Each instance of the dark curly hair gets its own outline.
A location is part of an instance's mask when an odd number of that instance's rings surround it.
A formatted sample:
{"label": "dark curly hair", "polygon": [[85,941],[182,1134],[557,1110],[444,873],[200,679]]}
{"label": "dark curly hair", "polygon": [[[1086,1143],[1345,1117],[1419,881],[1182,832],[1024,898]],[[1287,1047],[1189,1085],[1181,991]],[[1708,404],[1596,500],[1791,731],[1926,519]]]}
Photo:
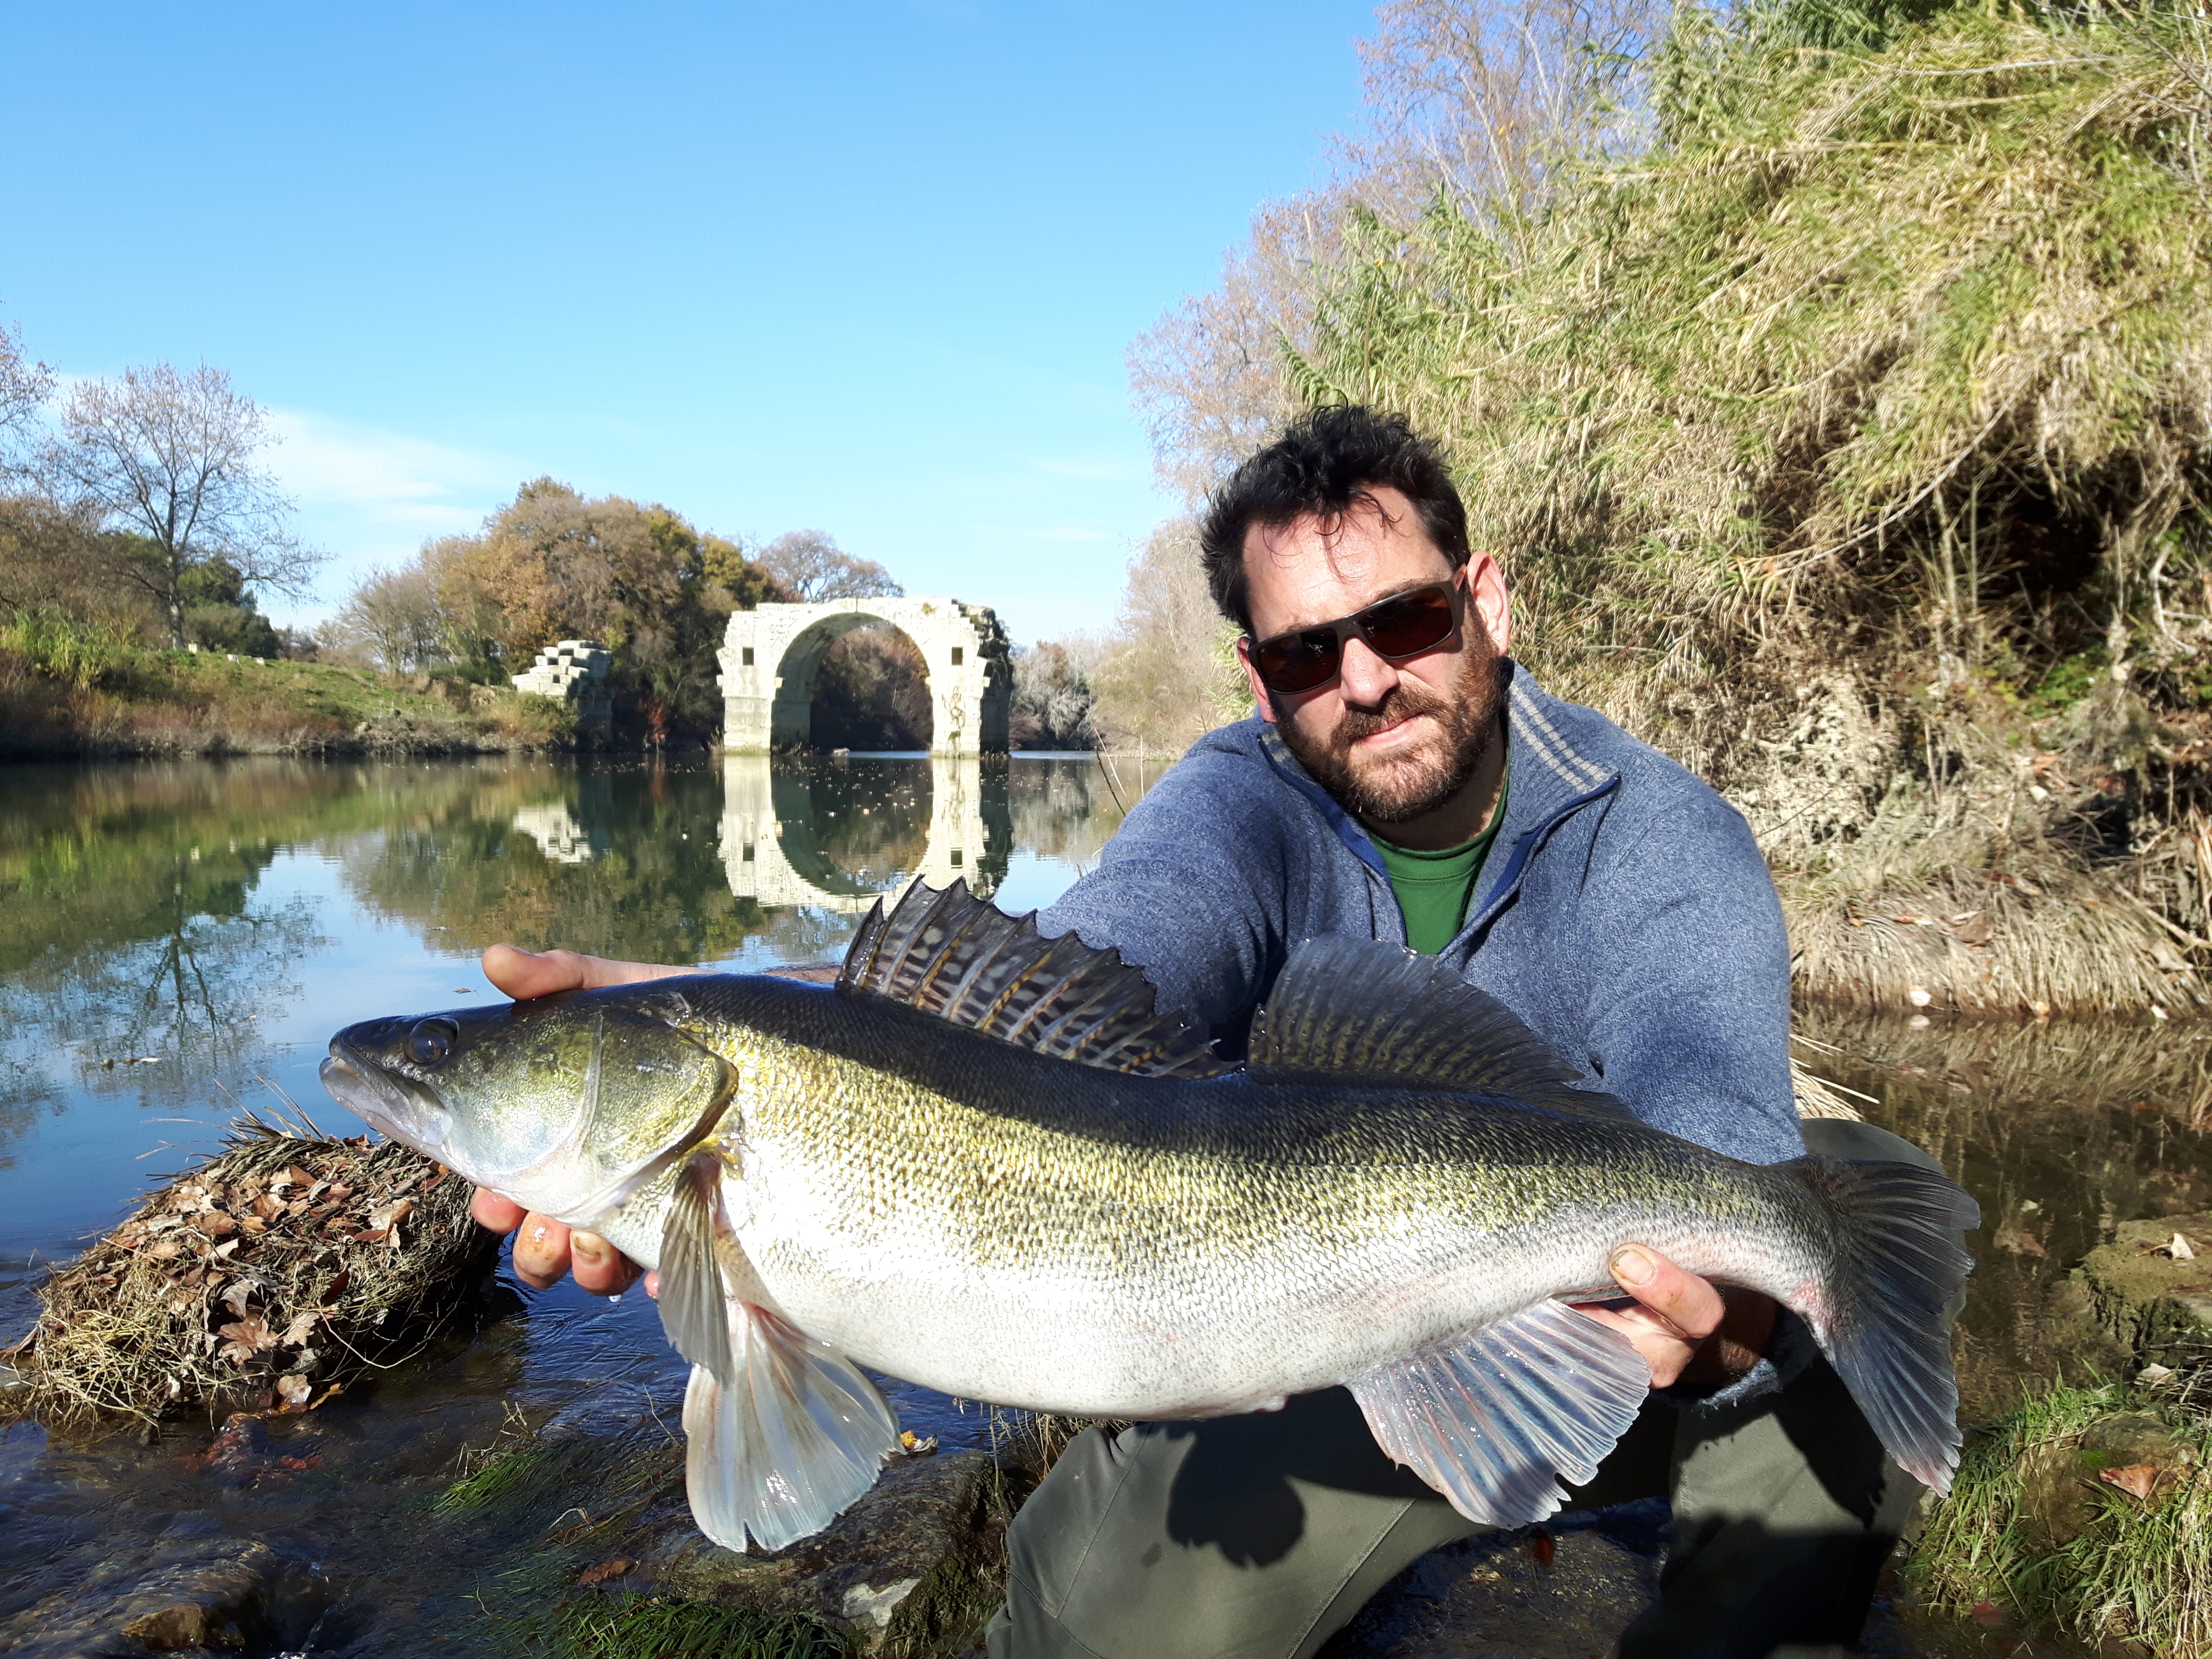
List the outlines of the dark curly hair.
{"label": "dark curly hair", "polygon": [[1287,525],[1315,514],[1330,529],[1358,503],[1373,501],[1373,488],[1395,488],[1412,502],[1427,534],[1455,570],[1470,560],[1464,508],[1437,444],[1415,434],[1407,419],[1354,405],[1319,408],[1297,418],[1279,437],[1244,461],[1210,499],[1200,532],[1202,563],[1217,609],[1249,635],[1251,629],[1243,549],[1250,527]]}

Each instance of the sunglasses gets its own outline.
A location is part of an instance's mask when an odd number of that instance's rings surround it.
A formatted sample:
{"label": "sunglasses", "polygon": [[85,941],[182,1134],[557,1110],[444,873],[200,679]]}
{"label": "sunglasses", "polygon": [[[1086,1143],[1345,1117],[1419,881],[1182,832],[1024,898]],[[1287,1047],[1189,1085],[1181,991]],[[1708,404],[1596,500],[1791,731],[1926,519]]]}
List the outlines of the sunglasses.
{"label": "sunglasses", "polygon": [[1451,638],[1460,625],[1457,577],[1451,580],[1424,586],[1384,599],[1349,616],[1247,644],[1248,656],[1261,681],[1272,694],[1295,695],[1319,689],[1340,677],[1345,638],[1355,635],[1381,659],[1399,661],[1440,647]]}

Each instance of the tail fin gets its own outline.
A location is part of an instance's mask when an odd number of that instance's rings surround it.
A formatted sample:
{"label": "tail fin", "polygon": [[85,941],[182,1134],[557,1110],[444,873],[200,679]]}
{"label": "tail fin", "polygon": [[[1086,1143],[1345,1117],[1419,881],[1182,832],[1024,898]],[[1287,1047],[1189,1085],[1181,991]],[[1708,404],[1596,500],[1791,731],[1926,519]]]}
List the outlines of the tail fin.
{"label": "tail fin", "polygon": [[1799,1178],[1830,1217],[1833,1231],[1833,1268],[1829,1284],[1798,1308],[1890,1455],[1902,1468],[1941,1494],[1948,1492],[1961,1439],[1957,1420],[1958,1396],[1949,1351],[1949,1323],[1973,1261],[1955,1235],[1979,1224],[1979,1208],[1966,1192],[1940,1173],[1899,1162],[1857,1162],[1810,1156],[1784,1167]]}

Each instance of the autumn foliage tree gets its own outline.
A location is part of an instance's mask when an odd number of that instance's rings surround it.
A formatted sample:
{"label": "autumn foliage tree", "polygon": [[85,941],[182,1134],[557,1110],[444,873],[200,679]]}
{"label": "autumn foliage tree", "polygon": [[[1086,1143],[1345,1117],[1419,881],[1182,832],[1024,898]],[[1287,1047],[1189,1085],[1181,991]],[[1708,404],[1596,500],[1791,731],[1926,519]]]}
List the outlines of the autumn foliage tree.
{"label": "autumn foliage tree", "polygon": [[525,485],[476,535],[445,538],[428,544],[409,567],[375,574],[358,588],[339,617],[340,627],[358,650],[390,672],[444,666],[467,678],[496,682],[518,671],[544,646],[563,638],[596,639],[614,655],[617,698],[652,739],[711,730],[719,714],[716,653],[730,611],[783,596],[777,583],[735,543],[701,531],[667,507],[613,495],[589,498],[568,485],[544,477]]}

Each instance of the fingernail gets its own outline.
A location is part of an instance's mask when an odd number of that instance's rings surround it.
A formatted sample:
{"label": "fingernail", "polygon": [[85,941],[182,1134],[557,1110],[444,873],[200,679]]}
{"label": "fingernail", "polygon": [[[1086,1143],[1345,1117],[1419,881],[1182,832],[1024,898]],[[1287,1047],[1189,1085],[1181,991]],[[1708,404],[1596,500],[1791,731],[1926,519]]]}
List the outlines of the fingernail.
{"label": "fingernail", "polygon": [[573,1256],[593,1267],[600,1266],[605,1260],[607,1248],[597,1236],[580,1232],[571,1236],[571,1249]]}
{"label": "fingernail", "polygon": [[1633,1246],[1620,1249],[1612,1256],[1609,1267],[1616,1279],[1624,1285],[1640,1285],[1649,1282],[1656,1273],[1656,1261],[1648,1252]]}

